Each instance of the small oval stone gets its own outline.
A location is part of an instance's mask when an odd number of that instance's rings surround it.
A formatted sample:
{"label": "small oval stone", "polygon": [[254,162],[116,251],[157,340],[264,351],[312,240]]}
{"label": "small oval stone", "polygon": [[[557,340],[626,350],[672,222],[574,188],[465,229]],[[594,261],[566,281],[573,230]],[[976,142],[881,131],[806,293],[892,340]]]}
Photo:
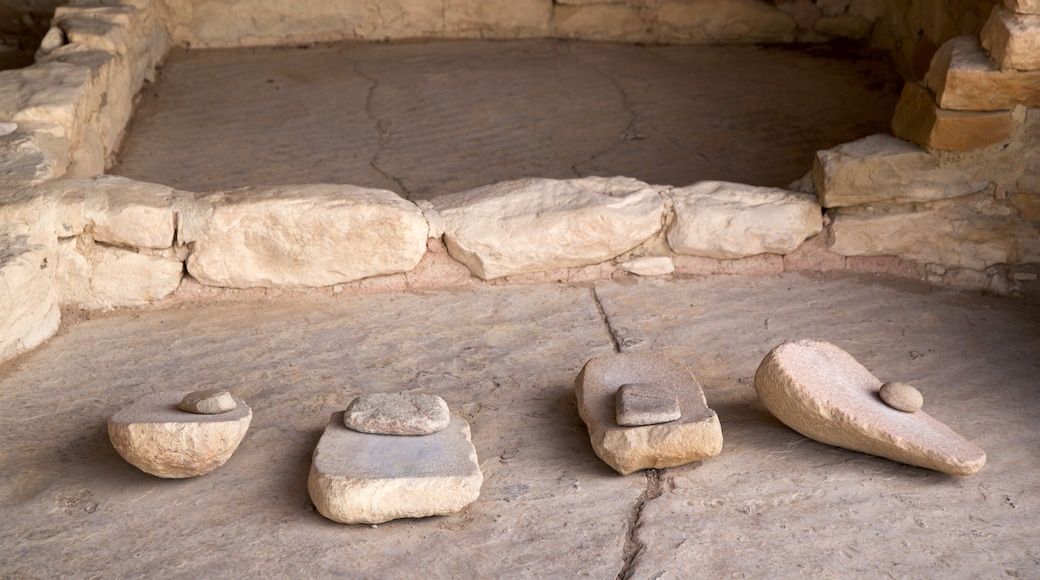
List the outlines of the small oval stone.
{"label": "small oval stone", "polygon": [[210,415],[226,413],[237,409],[237,404],[232,396],[228,391],[221,389],[209,389],[191,392],[184,397],[177,407],[183,411],[199,414],[206,414]]}
{"label": "small oval stone", "polygon": [[913,413],[922,409],[923,405],[923,395],[914,387],[906,383],[891,381],[883,384],[879,392],[881,399],[888,405],[893,408],[904,412]]}
{"label": "small oval stone", "polygon": [[344,412],[343,419],[345,426],[356,431],[365,433],[389,435],[429,435],[444,429],[450,423],[451,417],[447,404],[441,397],[429,394],[405,393],[374,393],[360,396],[353,400]]}

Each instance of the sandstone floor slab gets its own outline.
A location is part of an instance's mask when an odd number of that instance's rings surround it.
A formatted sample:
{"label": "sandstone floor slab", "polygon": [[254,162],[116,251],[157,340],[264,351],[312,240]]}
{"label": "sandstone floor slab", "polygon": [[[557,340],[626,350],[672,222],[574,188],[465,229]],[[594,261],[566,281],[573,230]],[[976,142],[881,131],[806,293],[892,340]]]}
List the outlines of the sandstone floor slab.
{"label": "sandstone floor slab", "polygon": [[[310,576],[448,577],[592,577],[715,576],[1035,576],[1040,574],[1040,491],[1040,431],[1040,306],[1024,298],[1000,298],[867,278],[786,276],[769,278],[656,278],[597,283],[594,287],[546,285],[358,296],[308,294],[259,302],[197,304],[96,314],[67,326],[41,348],[0,367],[0,569],[5,576],[199,577]],[[469,424],[485,478],[480,499],[454,516],[388,522],[377,527],[335,525],[313,510],[305,488],[312,452],[329,417],[361,393],[407,390],[440,394]],[[832,341],[872,368],[883,368],[924,393],[926,410],[989,452],[986,468],[970,478],[950,476],[814,442],[785,427],[760,404],[751,383],[756,366],[774,345],[808,336]],[[573,380],[587,359],[613,353],[615,342],[623,352],[652,350],[679,361],[694,371],[725,431],[724,451],[709,461],[621,478],[595,456],[573,396]],[[178,390],[230,387],[254,409],[254,419],[246,438],[226,465],[204,477],[176,481],[158,480],[125,464],[108,442],[104,421],[158,380]]]}
{"label": "sandstone floor slab", "polygon": [[500,181],[532,177],[555,178],[624,175],[651,183],[681,186],[708,179],[782,188],[806,173],[817,150],[887,130],[902,83],[884,57],[821,46],[803,50],[741,46],[654,46],[526,40],[490,42],[466,41],[171,52],[156,83],[145,88],[113,173],[194,191],[289,183],[344,183],[392,190],[413,200],[462,191]]}

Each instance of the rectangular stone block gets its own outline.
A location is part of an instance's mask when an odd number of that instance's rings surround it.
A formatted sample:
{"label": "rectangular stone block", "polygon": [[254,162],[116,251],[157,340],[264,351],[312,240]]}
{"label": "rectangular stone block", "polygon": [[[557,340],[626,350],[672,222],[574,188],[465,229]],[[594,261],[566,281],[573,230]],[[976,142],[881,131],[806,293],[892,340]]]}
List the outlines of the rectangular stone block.
{"label": "rectangular stone block", "polygon": [[904,203],[953,198],[981,191],[990,185],[988,180],[972,178],[969,172],[957,167],[940,167],[937,159],[913,144],[888,135],[878,134],[818,152],[814,163],[813,182],[822,207],[829,208],[879,203]]}
{"label": "rectangular stone block", "polygon": [[912,82],[905,85],[892,120],[892,129],[895,136],[924,146],[942,150],[968,151],[1000,143],[1010,138],[1013,127],[1011,111],[978,112],[950,111],[937,107],[930,91],[924,86]]}
{"label": "rectangular stone block", "polygon": [[54,255],[49,249],[35,241],[33,233],[26,226],[19,224],[0,223],[0,309],[0,361],[4,361],[36,347],[56,332],[60,321],[60,310],[53,279]]}
{"label": "rectangular stone block", "polygon": [[980,42],[976,36],[960,36],[952,39],[943,44],[932,59],[925,82],[935,95],[938,106],[947,110],[992,111],[1013,109],[1017,105],[1040,108],[1040,71],[1000,71],[982,49]]}
{"label": "rectangular stone block", "polygon": [[635,41],[648,38],[648,24],[639,17],[639,9],[622,4],[587,4],[589,5],[556,6],[553,11],[551,26],[552,35],[557,37],[607,41]]}
{"label": "rectangular stone block", "polygon": [[1001,70],[1040,70],[1040,14],[1019,14],[999,5],[994,7],[989,19],[980,31],[981,45],[985,48]]}
{"label": "rectangular stone block", "polygon": [[685,42],[696,43],[719,42],[789,42],[794,40],[797,30],[795,20],[769,3],[758,0],[666,0],[652,3],[656,8],[656,23],[660,30],[659,39],[663,42]]}
{"label": "rectangular stone block", "polygon": [[445,34],[450,37],[479,38],[515,38],[543,36],[548,34],[553,10],[553,0],[444,0],[444,26]]}
{"label": "rectangular stone block", "polygon": [[165,297],[177,289],[183,276],[184,266],[182,262],[175,259],[138,253],[130,250],[94,244],[88,235],[59,241],[57,256],[56,283],[62,305],[87,309],[107,309],[116,307],[145,305]]}

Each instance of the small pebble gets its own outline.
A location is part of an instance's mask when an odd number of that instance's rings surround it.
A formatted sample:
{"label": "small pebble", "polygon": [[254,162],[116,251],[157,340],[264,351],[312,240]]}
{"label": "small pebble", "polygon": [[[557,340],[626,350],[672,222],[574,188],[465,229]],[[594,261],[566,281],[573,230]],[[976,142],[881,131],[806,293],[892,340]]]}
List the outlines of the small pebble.
{"label": "small pebble", "polygon": [[892,381],[884,383],[881,387],[879,394],[881,398],[886,404],[895,409],[909,413],[913,413],[922,409],[923,405],[923,395],[914,387],[906,383]]}
{"label": "small pebble", "polygon": [[237,404],[232,396],[228,391],[221,389],[211,389],[191,392],[184,397],[177,407],[183,411],[198,414],[220,414],[232,411],[237,408]]}

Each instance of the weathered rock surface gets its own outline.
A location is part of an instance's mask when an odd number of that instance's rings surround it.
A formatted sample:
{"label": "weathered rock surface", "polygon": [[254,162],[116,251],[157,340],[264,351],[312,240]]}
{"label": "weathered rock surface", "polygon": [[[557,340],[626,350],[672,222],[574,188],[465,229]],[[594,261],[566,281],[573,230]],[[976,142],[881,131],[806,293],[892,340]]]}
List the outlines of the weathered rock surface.
{"label": "weathered rock surface", "polygon": [[88,231],[94,240],[110,245],[131,248],[166,249],[173,246],[176,220],[174,206],[178,193],[170,187],[115,176],[101,175],[90,179],[68,179],[47,183],[36,189],[40,194],[57,200],[58,212],[55,234],[59,237],[74,237]]}
{"label": "weathered rock surface", "polygon": [[664,216],[664,202],[660,195],[647,184],[633,179],[591,177],[571,180],[533,179],[504,182],[468,191],[434,198],[431,202],[445,221],[445,243],[452,257],[466,265],[477,276],[486,279],[553,269],[594,264],[611,259],[637,246],[660,230]]}
{"label": "weathered rock surface", "polygon": [[979,39],[974,35],[955,37],[943,44],[933,57],[925,82],[935,95],[937,104],[944,109],[982,111],[1009,110],[1020,104],[1030,107],[1040,107],[1040,71],[1000,71],[982,49]]}
{"label": "weathered rock surface", "polygon": [[1024,14],[1040,14],[1040,0],[1004,0],[1004,4],[1006,7],[1014,12]]}
{"label": "weathered rock surface", "polygon": [[902,203],[933,200],[957,197],[981,191],[989,185],[989,180],[973,179],[970,173],[957,167],[940,167],[938,160],[915,145],[889,135],[878,134],[818,152],[813,169],[813,182],[822,207],[829,208],[876,203]]}
{"label": "weathered rock surface", "polygon": [[835,345],[821,341],[804,340],[782,344],[771,351],[760,364],[755,376],[755,388],[766,407],[782,422],[807,437],[825,443],[951,474],[970,475],[980,470],[986,462],[985,452],[925,412],[905,413],[884,405],[878,394],[882,383],[849,354]]}
{"label": "weathered rock surface", "polygon": [[913,413],[922,409],[924,401],[922,395],[917,389],[910,385],[902,382],[891,381],[882,384],[879,391],[879,395],[882,401],[891,407],[904,412]]}
{"label": "weathered rock surface", "polygon": [[452,417],[447,404],[440,396],[418,393],[372,393],[357,397],[348,406],[344,413],[344,425],[356,431],[373,434],[421,436],[435,433],[447,427]]}
{"label": "weathered rock surface", "polygon": [[458,417],[453,417],[448,427],[431,435],[412,437],[360,433],[346,427],[341,413],[334,413],[315,449],[308,481],[309,495],[320,514],[333,521],[352,524],[377,524],[398,518],[431,516],[455,513],[479,498],[483,478],[471,440],[468,422]]}
{"label": "weathered rock surface", "polygon": [[165,297],[177,289],[183,277],[184,263],[175,258],[146,254],[118,247],[95,244],[87,233],[74,238],[64,238],[57,243],[55,283],[62,304],[87,309],[107,309],[116,307],[145,305]]}
{"label": "weathered rock surface", "polygon": [[1001,70],[1040,70],[1040,14],[1019,14],[999,5],[993,7],[990,17],[980,31],[981,44],[997,64]]}
{"label": "weathered rock surface", "polygon": [[1011,111],[950,111],[937,107],[933,96],[927,88],[915,82],[910,82],[905,85],[892,120],[892,129],[895,136],[925,146],[941,150],[968,151],[1003,142],[1010,138],[1013,128]]}
{"label": "weathered rock surface", "polygon": [[667,231],[668,244],[675,253],[723,259],[741,258],[764,253],[783,254],[794,250],[806,239],[822,231],[822,210],[813,196],[774,188],[758,187],[726,182],[704,181],[688,187],[671,190],[668,195],[673,199],[675,219]]}
{"label": "weathered rock surface", "polygon": [[681,418],[681,411],[679,401],[670,390],[647,383],[630,383],[621,385],[616,394],[616,419],[618,424],[624,426],[638,426],[651,425],[673,421]]}
{"label": "weathered rock surface", "polygon": [[846,256],[895,256],[922,264],[940,264],[944,266],[983,270],[992,265],[1034,263],[1040,261],[1040,231],[1035,224],[1014,215],[996,215],[978,212],[967,206],[950,206],[942,208],[864,215],[836,212],[828,231],[828,244],[831,251]]}
{"label": "weathered rock surface", "polygon": [[60,304],[53,280],[53,252],[34,238],[27,225],[0,222],[0,361],[4,361],[38,346],[57,331],[60,320]]}
{"label": "weathered rock surface", "polygon": [[236,410],[237,403],[228,391],[221,389],[206,389],[192,392],[184,396],[178,406],[180,410],[192,413],[203,414],[221,414]]}
{"label": "weathered rock surface", "polygon": [[389,191],[342,185],[307,185],[299,186],[259,187],[201,196],[181,212],[178,227],[178,242],[191,244],[191,253],[187,260],[188,271],[203,284],[236,288],[263,287],[318,287],[353,281],[368,277],[405,272],[415,267],[425,253],[428,225],[419,208]]}
{"label": "weathered rock surface", "polygon": [[[691,372],[681,365],[663,357],[650,353],[624,353],[593,358],[587,362],[575,380],[575,388],[579,414],[587,425],[593,449],[602,460],[624,476],[642,469],[672,467],[714,456],[721,452],[723,443],[721,427],[716,413],[707,406],[701,386]],[[621,385],[631,383],[651,383],[673,391],[680,402],[681,419],[668,423],[633,427],[620,426],[616,419],[616,396]]]}
{"label": "weathered rock surface", "polygon": [[252,418],[252,410],[241,400],[236,398],[236,410],[227,413],[211,415],[189,413],[181,410],[177,407],[188,392],[160,392],[147,395],[112,416],[108,424],[109,437],[117,452],[127,461],[144,472],[163,478],[187,478],[209,473],[227,462],[245,436]]}
{"label": "weathered rock surface", "polygon": [[673,259],[669,256],[646,256],[619,263],[618,267],[623,270],[641,276],[653,276],[666,275],[675,272],[675,264]]}

